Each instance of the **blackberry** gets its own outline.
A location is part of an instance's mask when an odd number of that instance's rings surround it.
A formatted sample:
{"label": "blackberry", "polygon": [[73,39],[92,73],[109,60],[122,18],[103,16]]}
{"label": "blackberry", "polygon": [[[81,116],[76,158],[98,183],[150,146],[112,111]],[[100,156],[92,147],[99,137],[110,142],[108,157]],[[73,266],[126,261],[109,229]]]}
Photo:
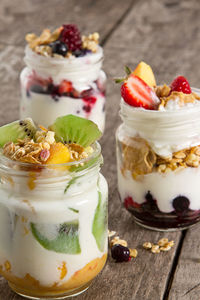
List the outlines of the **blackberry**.
{"label": "blackberry", "polygon": [[82,42],[79,30],[77,26],[73,24],[66,24],[68,25],[63,25],[63,30],[61,31],[60,40],[61,42],[65,43],[68,47],[69,50],[73,52],[77,50],[81,50],[82,46]]}
{"label": "blackberry", "polygon": [[128,248],[123,246],[119,244],[116,244],[112,246],[111,250],[111,254],[113,259],[117,261],[115,262],[125,262],[129,261],[130,256],[130,252]]}

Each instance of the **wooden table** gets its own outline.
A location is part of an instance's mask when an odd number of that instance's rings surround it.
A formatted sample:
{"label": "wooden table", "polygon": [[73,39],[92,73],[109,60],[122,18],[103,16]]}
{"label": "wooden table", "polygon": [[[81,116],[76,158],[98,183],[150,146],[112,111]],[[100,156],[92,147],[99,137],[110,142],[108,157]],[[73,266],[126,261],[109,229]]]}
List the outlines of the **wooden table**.
{"label": "wooden table", "polygon": [[[23,67],[24,35],[28,32],[34,31],[39,33],[43,28],[51,26],[56,27],[64,23],[77,23],[84,34],[95,30],[101,34],[101,43],[104,47],[105,53],[104,68],[108,76],[107,95],[107,121],[105,133],[101,142],[103,150],[104,160],[103,172],[108,181],[109,187],[109,228],[116,231],[120,236],[128,241],[129,245],[138,249],[138,257],[129,263],[114,263],[110,255],[106,266],[87,292],[77,297],[76,300],[134,300],[190,300],[200,300],[200,237],[198,225],[191,229],[183,232],[161,233],[142,229],[133,222],[131,215],[123,209],[118,197],[117,186],[115,152],[115,131],[120,122],[118,115],[120,95],[119,88],[112,80],[115,76],[123,75],[123,66],[127,65],[134,68],[139,61],[144,60],[152,66],[159,83],[170,82],[176,75],[181,74],[187,77],[192,86],[200,87],[200,0],[126,0],[122,1],[114,0],[101,1],[97,0],[55,0],[51,1],[31,0],[14,1],[10,0],[1,0],[0,7],[1,32],[0,45],[0,86],[1,92],[0,105],[0,125],[10,122],[18,118],[20,92],[19,81],[19,73]],[[158,254],[153,254],[142,249],[143,241],[158,241],[163,236],[175,241],[173,249],[169,252]],[[14,294],[9,288],[5,280],[0,277],[0,300],[17,300],[22,298]]]}

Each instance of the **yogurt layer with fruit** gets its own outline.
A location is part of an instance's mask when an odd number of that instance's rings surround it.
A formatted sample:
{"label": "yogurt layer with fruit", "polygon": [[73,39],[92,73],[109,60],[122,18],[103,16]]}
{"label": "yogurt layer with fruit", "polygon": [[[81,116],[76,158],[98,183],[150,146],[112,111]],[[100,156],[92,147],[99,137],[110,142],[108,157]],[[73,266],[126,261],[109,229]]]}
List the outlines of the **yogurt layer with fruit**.
{"label": "yogurt layer with fruit", "polygon": [[102,69],[103,54],[103,50],[99,45],[99,34],[96,32],[87,36],[81,35],[77,26],[73,24],[66,24],[52,32],[48,29],[43,30],[40,37],[32,33],[25,36],[28,43],[25,50],[25,60],[27,67],[21,72],[21,84],[22,96],[20,110],[21,119],[31,116],[33,120],[46,126],[52,124],[57,117],[67,114],[74,114],[94,121],[103,132],[105,119],[105,86],[106,76]]}
{"label": "yogurt layer with fruit", "polygon": [[101,270],[106,262],[107,252],[107,184],[103,176],[99,172],[101,159],[100,146],[96,141],[101,134],[94,122],[72,115],[57,118],[48,129],[42,126],[36,126],[30,118],[0,127],[0,176],[1,180],[0,187],[0,274],[4,276],[13,290],[26,296],[45,297],[64,295],[85,288],[90,282]]}
{"label": "yogurt layer with fruit", "polygon": [[189,84],[186,78],[179,76],[173,80],[170,85],[165,84],[157,86],[151,67],[142,61],[133,72],[126,67],[127,77],[117,80],[117,82],[122,82],[121,91],[122,98],[121,103],[121,117],[124,123],[118,128],[116,136],[117,142],[118,186],[121,199],[128,210],[132,212],[137,222],[151,228],[168,229],[184,228],[197,222],[200,217],[200,201],[199,199],[200,187],[198,183],[200,179],[200,95],[199,89],[192,89]]}

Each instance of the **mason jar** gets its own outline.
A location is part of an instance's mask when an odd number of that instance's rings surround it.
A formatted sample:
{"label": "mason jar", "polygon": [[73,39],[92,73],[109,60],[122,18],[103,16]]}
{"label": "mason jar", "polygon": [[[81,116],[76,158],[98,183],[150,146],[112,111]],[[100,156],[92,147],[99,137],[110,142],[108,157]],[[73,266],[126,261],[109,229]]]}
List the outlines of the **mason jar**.
{"label": "mason jar", "polygon": [[[187,228],[199,221],[200,217],[200,200],[199,200],[200,188],[200,103],[195,106],[190,106],[175,111],[161,111],[147,110],[132,107],[125,103],[122,98],[121,105],[121,110],[120,114],[123,122],[116,131],[117,155],[118,187],[121,200],[127,210],[132,213],[136,223],[148,228],[163,231],[170,231]],[[200,90],[194,89],[192,90],[199,94]]]}
{"label": "mason jar", "polygon": [[100,146],[96,142],[92,156],[79,162],[74,162],[58,165],[37,165],[13,161],[0,154],[0,176],[1,180],[0,187],[0,274],[6,278],[11,289],[17,293],[28,298],[41,299],[59,299],[78,294],[87,289],[91,282],[102,269],[105,264],[107,256],[107,204],[108,190],[106,181],[100,172],[100,165],[102,161]]}
{"label": "mason jar", "polygon": [[89,119],[96,123],[101,131],[103,132],[105,124],[105,90],[106,76],[104,72],[101,68],[103,59],[103,49],[99,46],[96,53],[88,53],[84,56],[80,57],[76,57],[72,56],[68,58],[61,57],[48,57],[38,54],[31,50],[29,46],[25,47],[25,59],[26,66],[22,71],[20,76],[21,88],[20,118],[31,117],[34,121],[47,127],[53,123],[57,117],[68,114],[72,114]]}

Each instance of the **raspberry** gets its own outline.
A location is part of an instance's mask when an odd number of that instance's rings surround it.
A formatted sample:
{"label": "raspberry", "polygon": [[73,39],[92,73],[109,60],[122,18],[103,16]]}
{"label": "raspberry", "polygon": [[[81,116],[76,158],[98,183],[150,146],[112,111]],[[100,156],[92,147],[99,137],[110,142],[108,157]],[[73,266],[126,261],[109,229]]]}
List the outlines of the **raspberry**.
{"label": "raspberry", "polygon": [[61,32],[60,40],[67,45],[69,50],[73,52],[73,51],[80,50],[82,47],[82,42],[79,30],[77,26],[73,24],[66,24],[68,25],[63,25],[63,29]]}
{"label": "raspberry", "polygon": [[186,78],[182,76],[178,76],[178,77],[174,79],[170,86],[171,87],[171,91],[173,91],[182,92],[186,94],[190,94],[192,92],[189,84]]}

